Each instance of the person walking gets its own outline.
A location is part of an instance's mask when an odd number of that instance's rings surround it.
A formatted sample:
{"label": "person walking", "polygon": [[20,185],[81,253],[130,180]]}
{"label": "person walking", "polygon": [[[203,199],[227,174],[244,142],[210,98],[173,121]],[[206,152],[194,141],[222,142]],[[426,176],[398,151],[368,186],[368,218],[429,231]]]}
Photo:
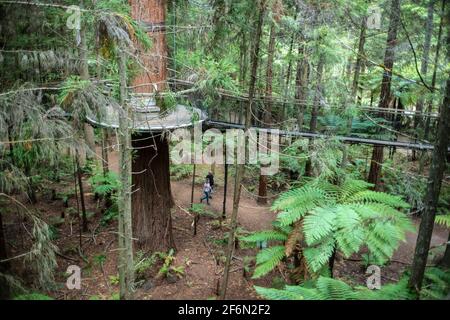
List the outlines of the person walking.
{"label": "person walking", "polygon": [[211,187],[210,183],[208,179],[206,179],[205,184],[203,186],[203,197],[199,200],[201,200],[201,204],[205,198],[207,203],[209,206],[209,200],[211,191]]}
{"label": "person walking", "polygon": [[[213,176],[212,172],[208,172],[208,176],[207,174],[206,179],[208,179],[210,184],[211,189],[211,193],[213,193],[214,189],[214,174]],[[210,198],[212,198],[211,196],[210,194]]]}

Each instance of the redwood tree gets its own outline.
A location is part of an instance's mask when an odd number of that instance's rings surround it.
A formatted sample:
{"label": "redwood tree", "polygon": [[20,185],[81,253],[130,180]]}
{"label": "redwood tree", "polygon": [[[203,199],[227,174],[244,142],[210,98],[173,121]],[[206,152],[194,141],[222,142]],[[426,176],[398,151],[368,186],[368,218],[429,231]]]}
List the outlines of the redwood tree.
{"label": "redwood tree", "polygon": [[[146,132],[132,135],[132,146],[134,153],[132,184],[133,188],[132,201],[133,235],[137,240],[136,247],[148,251],[165,251],[175,247],[172,232],[171,209],[172,202],[170,185],[169,156],[169,147],[168,142],[161,133]],[[140,52],[138,55],[144,68],[143,72],[134,79],[135,93],[151,93],[155,90],[160,91],[165,90],[167,75],[167,61],[168,51],[165,33],[166,0],[151,0],[145,1],[131,0],[132,17],[144,25],[149,36],[152,40],[152,46],[149,52]]]}
{"label": "redwood tree", "polygon": [[[265,127],[270,127],[271,122],[272,118],[272,92],[273,70],[273,65],[275,49],[276,32],[275,28],[275,24],[272,20],[271,24],[269,38],[268,53],[266,75],[266,89],[265,91],[266,101],[263,120]],[[267,176],[260,173],[259,182],[258,195],[257,202],[260,204],[267,204]]]}
{"label": "redwood tree", "polygon": [[[395,49],[397,41],[397,32],[400,20],[400,0],[392,0],[390,11],[390,20],[384,60],[384,69],[381,86],[381,91],[380,95],[379,108],[388,108],[391,95],[391,83],[395,54]],[[368,178],[368,182],[374,184],[377,190],[380,186],[380,179],[385,147],[376,145],[373,149],[369,175]]]}

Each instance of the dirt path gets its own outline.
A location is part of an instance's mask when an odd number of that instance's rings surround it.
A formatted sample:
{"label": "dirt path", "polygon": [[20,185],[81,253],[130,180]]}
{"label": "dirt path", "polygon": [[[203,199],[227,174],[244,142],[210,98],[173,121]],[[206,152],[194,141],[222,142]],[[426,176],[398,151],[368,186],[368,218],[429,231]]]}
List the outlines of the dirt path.
{"label": "dirt path", "polygon": [[[250,231],[253,231],[270,228],[272,222],[277,215],[270,211],[270,206],[262,206],[257,204],[252,195],[243,188],[241,196],[238,214],[238,220],[241,226]],[[174,197],[175,203],[186,208],[190,207],[191,189],[191,177],[182,181],[171,181],[172,193]],[[215,212],[220,213],[223,211],[224,188],[222,183],[224,174],[222,166],[217,166],[215,174],[216,178],[216,188],[213,197],[210,201],[210,209]],[[226,205],[226,210],[227,216],[231,216],[234,188],[234,178],[230,173],[229,178]],[[118,156],[117,152],[111,152],[109,156],[109,165],[112,171],[118,172]],[[196,185],[194,192],[194,202],[198,203],[202,194],[202,185]],[[209,166],[201,165],[197,169],[197,177],[201,177],[205,176]]]}

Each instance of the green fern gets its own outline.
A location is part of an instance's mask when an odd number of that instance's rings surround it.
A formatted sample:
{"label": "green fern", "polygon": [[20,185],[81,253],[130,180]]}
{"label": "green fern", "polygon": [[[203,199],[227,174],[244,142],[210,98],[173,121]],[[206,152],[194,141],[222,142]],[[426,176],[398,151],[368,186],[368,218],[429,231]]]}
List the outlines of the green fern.
{"label": "green fern", "polygon": [[256,262],[257,266],[253,275],[253,279],[259,278],[265,275],[274,269],[281,261],[285,256],[285,246],[274,246],[272,247],[266,248],[262,250],[257,254],[256,258]]}
{"label": "green fern", "polygon": [[264,230],[266,231],[257,232],[245,237],[240,238],[240,241],[249,242],[253,242],[274,241],[286,241],[288,236],[284,233],[280,231],[272,230]]}
{"label": "green fern", "polygon": [[438,224],[445,226],[446,228],[450,228],[450,215],[448,214],[446,215],[437,215],[435,219],[435,222]]}
{"label": "green fern", "polygon": [[384,204],[391,207],[396,208],[408,208],[411,206],[400,198],[402,197],[387,194],[387,193],[373,191],[371,190],[364,190],[357,193],[349,197],[348,202],[351,203],[365,203],[363,204],[372,203],[377,203]]}
{"label": "green fern", "polygon": [[[285,242],[285,246],[292,248],[292,243],[287,243],[293,232],[301,233],[294,239],[304,239],[303,248],[303,256],[310,272],[317,275],[326,268],[330,259],[335,251],[340,251],[346,258],[358,252],[363,245],[367,247],[370,260],[382,264],[390,258],[399,245],[400,241],[404,241],[406,231],[415,230],[410,220],[401,210],[410,206],[399,197],[367,189],[372,185],[362,180],[347,179],[339,187],[325,180],[312,180],[302,187],[288,191],[280,196],[274,203],[272,209],[279,212],[273,231],[263,231],[244,238],[244,241],[264,241],[273,240]],[[263,250],[258,255],[256,262],[255,278],[261,277],[271,271],[283,258],[281,246]],[[286,247],[285,251],[290,255],[294,251]],[[298,228],[293,228],[295,222]],[[289,228],[284,231],[279,228]]]}
{"label": "green fern", "polygon": [[28,294],[24,294],[14,297],[13,301],[14,300],[54,300],[53,298],[44,294],[38,293],[30,293]]}
{"label": "green fern", "polygon": [[298,189],[291,190],[281,195],[274,203],[271,210],[277,211],[281,210],[281,212],[278,216],[278,220],[282,226],[289,225],[299,220],[310,210],[317,206],[317,205],[326,201],[327,195],[322,189],[309,186],[305,186]]}
{"label": "green fern", "polygon": [[258,294],[268,299],[273,300],[302,300],[304,299],[302,295],[286,290],[281,290],[277,289],[254,286],[255,289]]}

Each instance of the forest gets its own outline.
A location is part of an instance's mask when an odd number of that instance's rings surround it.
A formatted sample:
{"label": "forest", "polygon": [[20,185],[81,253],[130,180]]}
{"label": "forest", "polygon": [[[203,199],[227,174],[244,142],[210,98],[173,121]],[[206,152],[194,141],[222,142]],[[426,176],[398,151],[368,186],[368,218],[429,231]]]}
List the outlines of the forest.
{"label": "forest", "polygon": [[450,3],[443,0],[0,0],[0,300],[450,300],[450,96]]}

